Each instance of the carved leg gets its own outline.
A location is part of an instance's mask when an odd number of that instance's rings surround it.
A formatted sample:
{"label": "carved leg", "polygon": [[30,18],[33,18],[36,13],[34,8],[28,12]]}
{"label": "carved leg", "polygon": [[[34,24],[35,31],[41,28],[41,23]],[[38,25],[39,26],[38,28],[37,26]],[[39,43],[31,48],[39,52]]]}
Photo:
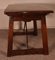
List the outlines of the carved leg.
{"label": "carved leg", "polygon": [[47,55],[49,54],[48,49],[48,41],[47,32],[46,21],[45,16],[41,16],[41,26],[42,34],[43,46],[43,52],[46,56]]}
{"label": "carved leg", "polygon": [[9,22],[9,26],[8,37],[8,45],[7,56],[11,56],[12,52],[13,42],[13,22],[11,18],[10,18]]}

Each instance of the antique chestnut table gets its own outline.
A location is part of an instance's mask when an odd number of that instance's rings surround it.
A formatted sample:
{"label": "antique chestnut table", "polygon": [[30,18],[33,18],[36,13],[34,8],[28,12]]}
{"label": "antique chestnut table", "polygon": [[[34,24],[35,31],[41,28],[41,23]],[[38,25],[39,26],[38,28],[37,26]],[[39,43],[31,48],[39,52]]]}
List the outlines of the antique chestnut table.
{"label": "antique chestnut table", "polygon": [[[45,7],[40,6],[36,4],[12,4],[12,5],[8,5],[8,7],[5,10],[4,13],[9,16],[10,18],[9,18],[9,32],[8,32],[8,50],[7,50],[7,56],[14,56],[14,55],[26,55],[26,54],[44,54],[44,55],[48,55],[49,54],[49,51],[48,51],[48,36],[47,36],[47,27],[46,27],[46,15],[48,15],[49,13],[53,13],[53,11],[45,8]],[[24,21],[26,24],[27,22],[34,21],[34,27],[35,27],[34,29],[36,34],[36,30],[37,28],[36,28],[36,21],[39,20],[41,21],[41,31],[42,31],[42,43],[43,43],[43,48],[30,48],[30,50],[27,45],[27,49],[23,49],[23,50],[13,50],[13,35],[21,35],[26,33],[23,32],[23,33],[20,32],[15,32],[13,31],[14,21]],[[26,29],[27,34],[26,35],[30,34],[27,32],[27,29]],[[27,27],[26,27],[27,28]],[[31,33],[30,33],[31,34]],[[27,37],[28,38],[28,37]],[[28,41],[27,41],[28,42]],[[28,44],[28,43],[27,44]]]}

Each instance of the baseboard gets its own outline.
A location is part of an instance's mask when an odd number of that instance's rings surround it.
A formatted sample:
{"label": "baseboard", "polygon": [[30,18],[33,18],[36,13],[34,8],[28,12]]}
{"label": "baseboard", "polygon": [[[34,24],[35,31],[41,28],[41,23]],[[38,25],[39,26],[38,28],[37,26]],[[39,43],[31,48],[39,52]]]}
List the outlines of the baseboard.
{"label": "baseboard", "polygon": [[[8,31],[10,29],[0,29],[0,31]],[[55,30],[55,28],[49,28],[46,30]],[[21,30],[19,29],[13,29],[16,30]],[[38,28],[38,30],[42,30],[40,29]],[[27,30],[31,30],[33,29],[29,29]]]}

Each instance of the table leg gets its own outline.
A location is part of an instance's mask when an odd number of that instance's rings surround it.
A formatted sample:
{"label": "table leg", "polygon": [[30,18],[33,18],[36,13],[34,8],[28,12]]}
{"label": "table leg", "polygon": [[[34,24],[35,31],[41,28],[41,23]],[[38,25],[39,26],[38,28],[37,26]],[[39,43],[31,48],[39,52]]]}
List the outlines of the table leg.
{"label": "table leg", "polygon": [[33,20],[33,24],[34,30],[34,35],[37,35],[38,31],[37,33],[37,25],[36,20]]}
{"label": "table leg", "polygon": [[22,23],[23,22],[19,21],[19,30],[22,30]]}
{"label": "table leg", "polygon": [[8,37],[8,45],[7,56],[11,56],[12,52],[13,40],[13,22],[11,18],[10,18],[9,22],[9,26]]}
{"label": "table leg", "polygon": [[43,53],[46,55],[48,55],[49,51],[48,53],[48,41],[47,32],[46,21],[45,16],[41,16],[41,28],[42,34],[43,46]]}

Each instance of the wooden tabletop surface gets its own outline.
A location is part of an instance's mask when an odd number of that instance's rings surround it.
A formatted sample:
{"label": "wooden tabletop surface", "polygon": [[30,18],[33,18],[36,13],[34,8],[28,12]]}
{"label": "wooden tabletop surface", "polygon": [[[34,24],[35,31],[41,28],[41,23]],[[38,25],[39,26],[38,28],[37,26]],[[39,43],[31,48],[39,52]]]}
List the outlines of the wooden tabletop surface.
{"label": "wooden tabletop surface", "polygon": [[33,3],[28,3],[26,4],[14,4],[8,5],[6,9],[4,10],[7,12],[12,12],[25,11],[42,11],[40,10],[44,11],[49,10],[51,9],[44,7],[43,5],[39,5],[36,3],[31,4]]}
{"label": "wooden tabletop surface", "polygon": [[53,11],[51,9],[47,8],[42,5],[40,5],[36,3],[33,3],[29,4],[31,3],[28,3],[24,4],[12,4],[8,5],[4,12],[6,14],[10,16],[11,15],[16,15],[26,13],[28,12],[29,15],[30,13],[33,14],[34,13],[35,15],[35,13],[39,14],[43,14],[44,12],[45,15],[49,13],[53,13]]}

